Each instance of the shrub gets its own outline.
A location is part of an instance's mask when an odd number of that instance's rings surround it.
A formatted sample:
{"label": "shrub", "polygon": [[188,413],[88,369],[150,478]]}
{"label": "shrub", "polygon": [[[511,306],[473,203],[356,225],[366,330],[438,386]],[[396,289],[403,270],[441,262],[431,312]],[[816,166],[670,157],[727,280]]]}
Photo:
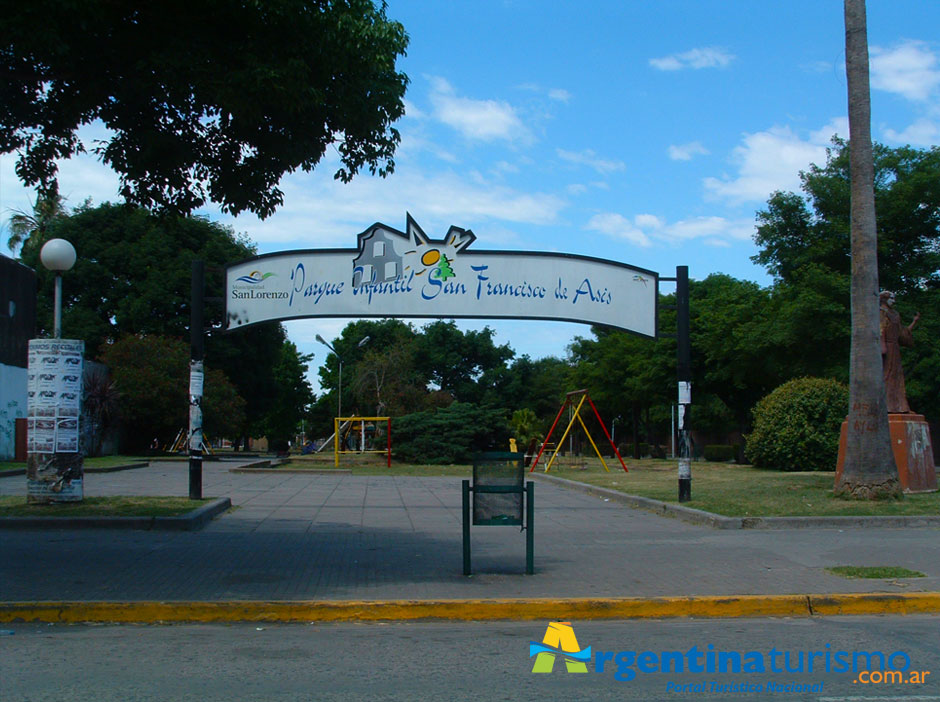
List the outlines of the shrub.
{"label": "shrub", "polygon": [[[618,451],[620,452],[621,456],[625,458],[634,456],[633,449],[634,445],[632,441],[627,442],[623,442],[618,445]],[[638,451],[641,458],[650,455],[650,445],[645,442],[638,442]]]}
{"label": "shrub", "polygon": [[731,445],[706,445],[704,448],[704,457],[706,461],[719,462],[726,462],[734,460],[736,455],[735,446]]}
{"label": "shrub", "polygon": [[755,429],[747,438],[746,456],[755,466],[783,470],[834,470],[836,466],[840,426],[848,411],[848,388],[835,380],[815,378],[800,378],[785,383],[759,401],[753,411]]}
{"label": "shrub", "polygon": [[509,428],[504,411],[480,408],[473,404],[456,402],[447,407],[409,414],[393,421],[392,432],[393,453],[398,459],[415,463],[449,464],[470,462],[474,453],[489,450],[508,451]]}

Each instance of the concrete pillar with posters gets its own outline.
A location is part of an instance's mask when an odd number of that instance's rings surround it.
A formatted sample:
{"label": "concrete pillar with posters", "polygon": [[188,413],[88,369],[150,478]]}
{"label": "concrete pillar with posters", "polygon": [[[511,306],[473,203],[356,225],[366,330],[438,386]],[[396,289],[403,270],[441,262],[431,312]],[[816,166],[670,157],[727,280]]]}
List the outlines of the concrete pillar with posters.
{"label": "concrete pillar with posters", "polygon": [[80,424],[84,355],[84,341],[57,339],[34,339],[29,342],[28,362],[27,443],[27,502],[32,503],[74,502],[83,500],[83,456],[81,451]]}

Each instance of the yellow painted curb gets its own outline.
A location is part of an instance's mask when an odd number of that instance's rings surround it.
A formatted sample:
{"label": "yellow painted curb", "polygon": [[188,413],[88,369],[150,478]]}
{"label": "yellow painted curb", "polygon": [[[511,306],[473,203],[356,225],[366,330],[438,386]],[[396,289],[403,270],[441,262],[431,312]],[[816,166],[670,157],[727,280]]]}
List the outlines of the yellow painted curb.
{"label": "yellow painted curb", "polygon": [[860,594],[677,597],[663,598],[612,598],[465,600],[414,601],[406,600],[378,601],[235,601],[211,602],[0,602],[0,622],[80,623],[84,622],[129,623],[294,622],[399,621],[422,620],[497,620],[669,618],[684,617],[713,618],[879,614],[913,614],[940,613],[940,593]]}
{"label": "yellow painted curb", "polygon": [[810,603],[813,615],[825,615],[918,614],[931,614],[940,613],[940,593],[862,593],[835,595],[815,595],[811,597]]}

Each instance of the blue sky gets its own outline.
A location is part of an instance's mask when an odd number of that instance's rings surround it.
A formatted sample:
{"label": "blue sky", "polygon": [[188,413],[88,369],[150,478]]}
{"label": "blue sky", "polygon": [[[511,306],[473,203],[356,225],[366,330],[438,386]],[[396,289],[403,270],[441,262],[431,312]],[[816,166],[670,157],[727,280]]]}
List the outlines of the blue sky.
{"label": "blue sky", "polygon": [[[834,133],[847,136],[842,3],[837,0],[735,1],[462,1],[389,0],[388,15],[404,24],[411,38],[407,57],[399,65],[411,78],[395,175],[385,180],[360,175],[348,186],[331,179],[338,158],[332,150],[315,173],[291,175],[282,182],[286,204],[267,221],[204,212],[251,236],[262,252],[314,247],[354,247],[356,234],[377,220],[403,230],[407,210],[431,237],[441,237],[450,225],[473,229],[479,248],[562,251],[609,258],[673,276],[676,265],[688,265],[693,279],[719,272],[768,284],[766,272],[751,263],[755,215],[775,189],[798,189],[800,169],[825,160],[825,148]],[[927,147],[940,141],[940,3],[933,0],[868,0],[868,18],[872,65],[872,137],[885,144]],[[590,333],[587,327],[562,323],[497,322],[497,340],[531,356],[562,355],[574,335]],[[84,156],[61,165],[61,190],[75,206],[89,196],[96,202],[116,199],[117,179],[110,171]],[[304,351],[317,353],[311,375],[326,356],[314,336],[336,337],[347,320],[307,320],[288,323],[289,334]],[[0,157],[0,211],[29,208],[32,195],[15,181],[12,155]],[[91,125],[82,134],[93,135],[101,128]]]}

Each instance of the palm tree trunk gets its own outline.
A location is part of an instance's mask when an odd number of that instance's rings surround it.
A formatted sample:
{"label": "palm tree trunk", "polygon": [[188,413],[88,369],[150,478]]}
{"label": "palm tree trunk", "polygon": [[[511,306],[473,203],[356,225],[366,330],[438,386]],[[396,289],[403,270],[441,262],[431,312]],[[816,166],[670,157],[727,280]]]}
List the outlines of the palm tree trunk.
{"label": "palm tree trunk", "polygon": [[874,176],[870,121],[869,63],[865,0],[844,0],[846,43],[846,67],[850,132],[851,228],[852,273],[851,278],[851,311],[852,323],[849,408],[845,460],[841,479],[835,487],[836,493],[863,499],[900,495],[898,473],[891,448],[885,390],[879,341],[879,304],[876,218],[874,196]]}

